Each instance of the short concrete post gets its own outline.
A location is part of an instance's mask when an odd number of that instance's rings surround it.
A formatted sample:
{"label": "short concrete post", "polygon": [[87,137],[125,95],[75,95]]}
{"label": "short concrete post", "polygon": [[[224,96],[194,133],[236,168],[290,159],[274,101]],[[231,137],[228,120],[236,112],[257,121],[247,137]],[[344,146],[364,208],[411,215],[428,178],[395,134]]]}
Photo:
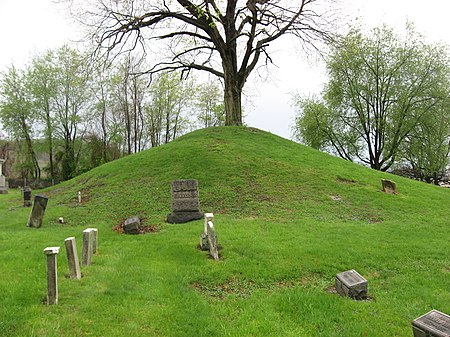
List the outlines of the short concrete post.
{"label": "short concrete post", "polygon": [[210,220],[212,222],[214,219],[214,214],[212,213],[205,213],[204,216],[204,230],[200,238],[200,249],[203,250],[209,250],[209,244],[207,236],[207,224]]}
{"label": "short concrete post", "polygon": [[94,236],[92,228],[88,228],[83,231],[82,256],[82,265],[89,265],[92,263],[93,247],[93,236]]}
{"label": "short concrete post", "polygon": [[78,191],[77,196],[78,194],[78,203],[81,204],[82,200],[81,191]]}
{"label": "short concrete post", "polygon": [[214,227],[213,222],[209,221],[207,224],[207,236],[209,245],[209,249],[211,257],[215,260],[219,260],[219,255],[218,251],[217,238]]}
{"label": "short concrete post", "polygon": [[32,210],[30,214],[29,219],[27,225],[28,227],[39,228],[42,226],[42,222],[45,212],[48,200],[48,198],[44,196],[39,195],[35,195],[34,202]]}
{"label": "short concrete post", "polygon": [[93,239],[92,237],[93,243],[93,247],[92,252],[93,254],[97,254],[98,252],[98,229],[96,228],[87,228],[93,232]]}
{"label": "short concrete post", "polygon": [[75,237],[70,237],[66,239],[65,238],[65,243],[67,258],[68,259],[69,273],[70,278],[75,279],[81,279],[81,275],[79,262],[77,250]]}
{"label": "short concrete post", "polygon": [[59,252],[60,247],[48,247],[44,249],[44,253],[47,257],[47,286],[48,290],[47,297],[47,304],[49,305],[58,303],[58,296],[57,273],[57,255]]}

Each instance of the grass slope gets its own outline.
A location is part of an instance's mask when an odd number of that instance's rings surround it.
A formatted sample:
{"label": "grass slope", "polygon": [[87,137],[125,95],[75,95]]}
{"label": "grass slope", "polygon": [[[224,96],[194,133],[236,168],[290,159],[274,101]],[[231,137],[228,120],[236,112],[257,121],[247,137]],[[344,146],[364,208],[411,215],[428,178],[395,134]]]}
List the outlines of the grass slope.
{"label": "grass slope", "polygon": [[[30,209],[20,208],[20,194],[0,195],[0,260],[2,265],[0,287],[4,292],[0,307],[0,335],[5,336],[405,336],[412,335],[410,321],[433,308],[450,313],[450,257],[449,238],[450,190],[444,189],[370,170],[256,129],[229,127],[201,130],[186,135],[169,144],[133,155],[105,165],[44,192],[50,199],[43,228],[37,230],[24,227]],[[223,247],[220,262],[212,261],[196,248],[202,227],[202,221],[179,225],[164,224],[164,218],[170,211],[170,183],[173,179],[198,179],[202,211],[215,212],[219,241]],[[80,247],[82,230],[87,227],[99,227],[100,251],[92,266],[82,268],[83,280],[75,281],[64,278],[67,268],[64,248],[59,257],[60,304],[49,307],[40,304],[46,293],[44,247],[62,246],[65,238],[75,236]],[[335,273],[354,268],[369,280],[370,301],[355,301],[340,297],[332,292]],[[110,229],[134,214],[144,218],[146,224],[159,226],[160,232],[139,236],[120,235]],[[399,195],[388,195],[380,191],[382,177],[397,181]],[[83,204],[77,205],[77,190],[82,190]],[[55,220],[62,215],[68,223],[60,226]]]}

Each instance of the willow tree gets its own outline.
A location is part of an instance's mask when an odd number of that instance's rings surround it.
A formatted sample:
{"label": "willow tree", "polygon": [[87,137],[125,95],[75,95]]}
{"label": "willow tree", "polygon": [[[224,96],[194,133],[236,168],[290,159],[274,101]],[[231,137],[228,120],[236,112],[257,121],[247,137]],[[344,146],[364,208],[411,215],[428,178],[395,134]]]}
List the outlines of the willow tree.
{"label": "willow tree", "polygon": [[328,7],[324,5],[331,0],[250,0],[246,1],[230,0],[130,0],[126,1],[90,0],[78,0],[78,4],[74,5],[83,11],[77,14],[91,29],[92,37],[98,46],[97,50],[118,51],[127,51],[142,47],[146,53],[157,54],[156,61],[149,66],[148,73],[175,70],[182,70],[185,76],[192,70],[206,71],[220,78],[224,84],[224,101],[226,116],[226,125],[242,125],[241,97],[244,86],[251,73],[260,62],[272,62],[269,50],[269,45],[284,35],[294,35],[303,44],[317,46],[319,41],[330,37]]}

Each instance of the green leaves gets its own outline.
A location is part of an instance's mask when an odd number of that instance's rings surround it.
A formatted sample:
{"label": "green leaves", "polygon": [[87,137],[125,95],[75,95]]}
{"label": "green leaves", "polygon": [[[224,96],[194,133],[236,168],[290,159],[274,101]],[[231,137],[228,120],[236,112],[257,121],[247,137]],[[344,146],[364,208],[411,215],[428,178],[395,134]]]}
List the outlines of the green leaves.
{"label": "green leaves", "polygon": [[[389,28],[384,26],[375,29],[365,36],[359,29],[352,29],[338,45],[334,45],[327,61],[329,80],[323,92],[323,100],[321,109],[312,102],[298,103],[301,113],[296,125],[297,132],[306,144],[334,152],[346,159],[360,162],[379,170],[388,170],[401,157],[401,148],[412,133],[417,133],[416,129],[447,119],[449,113],[444,109],[438,107],[449,98],[450,79],[449,60],[447,51],[443,46],[426,44],[421,36],[408,26],[406,37],[402,38]],[[440,139],[440,143],[444,142],[449,133],[447,128]],[[314,134],[313,130],[322,130],[320,134]],[[326,110],[328,118],[322,118]]]}

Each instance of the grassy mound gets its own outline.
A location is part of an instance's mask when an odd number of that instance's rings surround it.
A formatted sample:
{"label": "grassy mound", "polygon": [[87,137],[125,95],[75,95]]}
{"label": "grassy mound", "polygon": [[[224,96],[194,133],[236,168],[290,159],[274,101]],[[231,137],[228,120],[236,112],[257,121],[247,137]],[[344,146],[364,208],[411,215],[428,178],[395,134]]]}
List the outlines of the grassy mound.
{"label": "grassy mound", "polygon": [[[163,221],[171,209],[170,182],[177,179],[198,179],[202,209],[239,218],[255,217],[285,222],[292,220],[297,221],[299,217],[321,220],[363,221],[373,223],[389,220],[423,217],[415,211],[419,208],[435,208],[435,215],[449,214],[446,201],[450,191],[370,170],[322,153],[263,131],[248,128],[229,127],[200,130],[186,135],[169,144],[120,159],[97,168],[57,187],[48,192],[52,204],[77,208],[77,190],[82,192],[84,208],[78,210],[88,221],[94,221],[98,217],[114,222],[135,214],[154,222]],[[396,196],[381,193],[381,178],[393,179],[398,182],[400,195]],[[76,222],[75,218],[68,221]]]}
{"label": "grassy mound", "polygon": [[[200,130],[186,135],[169,144],[108,163],[72,180],[42,192],[50,197],[43,228],[37,229],[24,227],[30,210],[20,207],[20,194],[13,191],[8,195],[0,195],[0,260],[2,264],[0,287],[4,292],[0,307],[0,336],[352,336],[412,336],[411,320],[432,309],[450,313],[450,252],[449,239],[450,190],[444,189],[370,170],[256,129],[229,127]],[[66,279],[67,267],[64,248],[59,255],[60,298],[57,306],[48,307],[41,304],[46,293],[44,247],[62,246],[65,238],[75,236],[80,247],[82,230],[87,226],[99,228],[99,255],[94,257],[94,264],[82,269],[84,277],[79,281]],[[222,249],[220,262],[208,259],[206,253],[196,249],[203,226],[201,221],[184,224],[165,224],[164,219],[171,210],[170,183],[176,179],[198,179],[202,211],[215,213],[215,223]],[[369,280],[369,301],[356,301],[336,295],[333,290],[335,274],[353,268]],[[144,218],[144,225],[157,227],[159,231],[137,236],[122,235],[111,229],[134,214]],[[382,178],[395,180],[400,194],[392,195],[381,192]],[[77,201],[77,191],[82,191],[83,200],[80,206]],[[66,225],[56,223],[59,216],[65,217]]]}

